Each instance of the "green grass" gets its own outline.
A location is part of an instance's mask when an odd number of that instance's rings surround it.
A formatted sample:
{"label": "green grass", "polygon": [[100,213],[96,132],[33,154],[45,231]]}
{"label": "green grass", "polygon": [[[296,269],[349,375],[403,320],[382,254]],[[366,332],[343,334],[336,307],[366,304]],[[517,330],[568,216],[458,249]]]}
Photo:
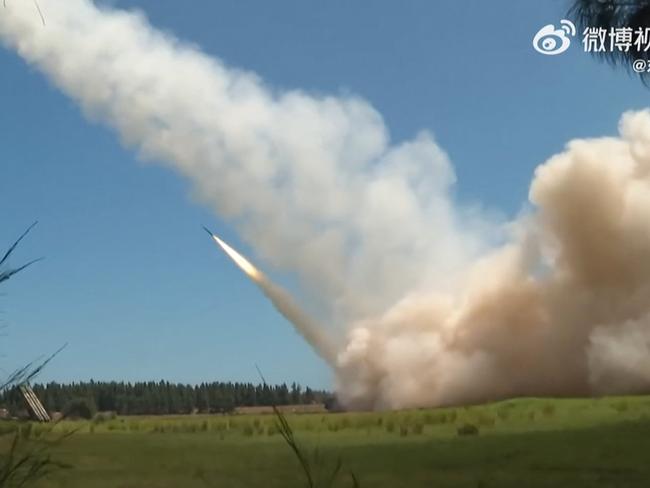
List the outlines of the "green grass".
{"label": "green grass", "polygon": [[[622,397],[617,398],[566,400],[522,399],[475,407],[376,413],[286,415],[300,443],[310,454],[315,447],[330,469],[342,458],[346,470],[354,470],[362,487],[538,487],[647,486],[650,481],[650,397]],[[276,419],[271,415],[247,416],[129,417],[97,422],[61,422],[49,433],[50,426],[34,425],[24,436],[41,439],[73,429],[80,430],[55,450],[55,459],[74,465],[73,469],[60,471],[36,485],[43,488],[64,487],[104,488],[153,487],[303,487],[304,481],[298,462],[275,428]],[[469,424],[478,427],[478,435],[458,435],[458,429]],[[350,479],[342,475],[336,486],[351,486]]]}

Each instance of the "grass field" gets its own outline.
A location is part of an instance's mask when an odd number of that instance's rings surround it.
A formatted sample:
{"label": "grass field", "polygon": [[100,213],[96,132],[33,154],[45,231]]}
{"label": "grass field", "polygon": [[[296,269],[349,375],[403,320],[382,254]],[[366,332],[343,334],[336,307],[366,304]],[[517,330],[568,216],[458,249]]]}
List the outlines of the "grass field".
{"label": "grass field", "polygon": [[[337,486],[352,486],[348,471],[355,473],[362,487],[591,487],[595,486],[638,487],[650,485],[650,396],[570,400],[524,399],[473,407],[376,413],[310,414],[288,416],[297,438],[324,480],[340,458],[344,466]],[[21,425],[22,436],[37,442],[71,429],[79,430],[54,450],[54,457],[74,467],[57,472],[39,483],[39,487],[101,488],[182,487],[306,487],[298,462],[277,431],[273,415],[238,415],[234,416],[131,417],[91,422],[64,421],[54,427],[26,424]],[[469,424],[479,429],[477,435],[459,435],[458,431]]]}

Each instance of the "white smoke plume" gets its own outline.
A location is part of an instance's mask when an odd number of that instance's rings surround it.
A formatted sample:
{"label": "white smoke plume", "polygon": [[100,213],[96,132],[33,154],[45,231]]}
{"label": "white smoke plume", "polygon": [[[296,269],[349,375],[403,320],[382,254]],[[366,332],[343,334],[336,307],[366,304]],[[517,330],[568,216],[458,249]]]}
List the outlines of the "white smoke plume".
{"label": "white smoke plume", "polygon": [[[87,115],[116,128],[125,144],[138,148],[143,158],[165,163],[194,181],[197,193],[223,217],[232,221],[268,266],[296,273],[307,291],[329,305],[331,323],[343,323],[346,330],[327,329],[338,338],[335,366],[339,396],[346,405],[361,408],[394,408],[472,402],[518,395],[574,395],[650,391],[650,112],[629,113],[622,117],[619,137],[576,141],[537,169],[529,195],[534,210],[504,226],[456,206],[450,194],[456,177],[446,155],[425,131],[406,143],[392,144],[381,116],[364,100],[348,96],[317,97],[300,91],[274,92],[253,74],[234,69],[152,28],[140,14],[99,8],[88,0],[38,0],[47,22],[44,26],[30,1],[12,0],[0,12],[0,39],[82,106]],[[486,245],[501,238],[504,227],[510,230],[503,246]]]}

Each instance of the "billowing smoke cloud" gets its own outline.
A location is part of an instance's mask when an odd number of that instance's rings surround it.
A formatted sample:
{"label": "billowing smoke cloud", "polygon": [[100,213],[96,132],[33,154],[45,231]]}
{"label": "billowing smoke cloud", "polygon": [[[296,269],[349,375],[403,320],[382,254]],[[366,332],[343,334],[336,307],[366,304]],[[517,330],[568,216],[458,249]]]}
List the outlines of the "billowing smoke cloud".
{"label": "billowing smoke cloud", "polygon": [[[307,292],[329,305],[329,322],[344,324],[345,330],[329,329],[338,338],[335,365],[339,395],[346,404],[362,408],[391,408],[479,401],[517,395],[565,395],[650,391],[650,112],[629,113],[622,118],[620,137],[576,141],[537,169],[529,194],[533,210],[504,226],[455,205],[449,193],[456,178],[447,157],[426,131],[400,144],[392,144],[380,115],[366,102],[356,97],[316,97],[300,91],[274,92],[253,74],[234,69],[153,29],[141,15],[98,8],[87,0],[38,0],[48,23],[44,27],[30,2],[11,0],[0,13],[0,38],[83,107],[87,114],[116,128],[125,144],[138,148],[143,158],[166,163],[192,180],[198,195],[236,226],[268,266],[296,273]],[[500,239],[503,246],[487,246]]]}
{"label": "billowing smoke cloud", "polygon": [[578,395],[648,391],[650,387],[650,166],[650,112],[626,113],[620,124],[621,137],[571,141],[564,153],[557,155],[538,168],[530,190],[530,199],[538,211],[514,223],[513,241],[477,260],[460,290],[453,294],[411,293],[378,319],[361,321],[354,327],[348,347],[341,355],[343,387],[347,400],[364,406],[387,407],[468,402],[518,395]]}

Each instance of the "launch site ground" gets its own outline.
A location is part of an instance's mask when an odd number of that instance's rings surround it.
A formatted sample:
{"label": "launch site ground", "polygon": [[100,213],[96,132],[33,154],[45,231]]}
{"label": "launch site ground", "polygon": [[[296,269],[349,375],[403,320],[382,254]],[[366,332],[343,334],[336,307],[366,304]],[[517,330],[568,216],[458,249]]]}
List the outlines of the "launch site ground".
{"label": "launch site ground", "polygon": [[[334,486],[353,487],[349,472],[354,472],[361,487],[385,488],[450,487],[636,487],[647,486],[650,476],[650,396],[591,399],[519,399],[481,406],[377,413],[304,414],[287,415],[298,441],[316,472],[320,469],[325,480],[340,458],[342,465],[339,480]],[[298,462],[275,428],[276,418],[272,415],[195,415],[168,417],[123,417],[102,421],[64,421],[54,425],[21,423],[22,436],[34,439],[52,439],[64,432],[78,430],[52,451],[53,459],[72,465],[74,469],[58,470],[35,486],[85,488],[301,487],[306,486]]]}

